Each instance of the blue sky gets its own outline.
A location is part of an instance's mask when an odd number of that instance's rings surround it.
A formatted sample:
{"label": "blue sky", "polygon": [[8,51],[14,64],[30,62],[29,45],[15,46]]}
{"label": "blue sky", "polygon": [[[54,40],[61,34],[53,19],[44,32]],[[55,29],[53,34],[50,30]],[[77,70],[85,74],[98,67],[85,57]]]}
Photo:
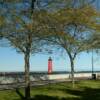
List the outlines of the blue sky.
{"label": "blue sky", "polygon": [[[70,65],[68,56],[66,54],[62,56],[58,54],[60,53],[58,51],[58,53],[50,55],[38,54],[33,55],[35,56],[31,56],[31,63],[30,61],[31,65],[31,71],[47,71],[48,61],[49,56],[51,56],[53,60],[53,70],[56,71],[69,71],[70,69]],[[15,52],[17,51],[11,48],[1,48],[0,46],[0,72],[11,71],[24,71],[24,58],[22,54],[19,54]],[[82,70],[80,71],[87,70],[91,70],[91,53],[87,54],[88,53],[81,53],[77,58],[75,61],[75,70],[77,71]],[[100,72],[100,56],[98,57],[95,53],[94,56],[94,70],[99,70]]]}

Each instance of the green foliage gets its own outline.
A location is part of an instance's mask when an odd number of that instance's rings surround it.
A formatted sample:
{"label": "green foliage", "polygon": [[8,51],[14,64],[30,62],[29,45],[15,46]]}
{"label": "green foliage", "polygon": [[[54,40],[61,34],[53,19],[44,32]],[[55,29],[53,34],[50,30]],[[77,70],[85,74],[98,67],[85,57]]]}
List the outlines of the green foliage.
{"label": "green foliage", "polygon": [[4,20],[3,16],[0,16],[0,27],[4,24]]}
{"label": "green foliage", "polygon": [[72,9],[74,8],[65,8],[60,10],[55,13],[54,14],[54,19],[56,19],[57,23],[56,25],[55,23],[55,33],[53,34],[56,34],[54,42],[57,38],[57,43],[60,44],[61,44],[61,46],[65,48],[67,51],[72,53],[72,55],[78,53],[87,49],[88,49],[86,45],[88,44],[86,43],[90,36],[99,29],[100,24],[96,23],[98,22],[97,17],[98,19],[100,15],[99,12],[97,12],[94,8],[90,6],[86,6],[86,7],[80,9],[76,8]]}
{"label": "green foliage", "polygon": [[[43,40],[47,35],[48,33],[49,35],[48,27],[48,23],[50,14],[48,13],[46,12],[48,11],[43,10],[37,11],[39,10],[35,10],[32,15],[30,18],[30,16],[26,16],[27,20],[26,20],[21,16],[13,15],[12,18],[11,22],[7,25],[6,26],[5,28],[9,30],[7,33],[7,37],[8,39],[11,43],[11,45],[15,47],[16,48],[18,49],[16,50],[24,53],[26,52],[26,47],[29,46],[30,50],[31,53],[35,53],[41,51],[42,48],[40,48],[44,45],[40,45],[44,42]],[[19,26],[16,26],[17,25]]]}

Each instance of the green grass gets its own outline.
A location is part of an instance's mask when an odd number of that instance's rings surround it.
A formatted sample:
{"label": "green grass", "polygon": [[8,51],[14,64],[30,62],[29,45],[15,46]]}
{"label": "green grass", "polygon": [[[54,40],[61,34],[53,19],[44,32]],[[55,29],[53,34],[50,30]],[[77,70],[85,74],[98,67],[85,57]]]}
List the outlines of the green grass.
{"label": "green grass", "polygon": [[[31,88],[31,95],[33,99],[31,100],[100,100],[100,80],[98,81],[99,80],[93,81],[94,80],[91,80],[87,81],[82,81],[78,82],[75,84],[75,88],[71,88],[71,83],[61,83],[49,85],[40,87]],[[0,100],[21,100],[19,96],[16,94],[15,90],[7,90],[5,91],[0,91]],[[24,90],[23,89],[19,90],[23,93]]]}

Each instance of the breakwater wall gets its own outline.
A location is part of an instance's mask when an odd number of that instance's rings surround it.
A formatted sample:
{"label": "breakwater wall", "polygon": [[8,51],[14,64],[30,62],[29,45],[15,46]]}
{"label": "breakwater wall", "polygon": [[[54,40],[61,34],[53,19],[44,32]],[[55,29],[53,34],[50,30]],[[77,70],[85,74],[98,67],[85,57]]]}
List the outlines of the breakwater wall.
{"label": "breakwater wall", "polygon": [[[66,79],[70,79],[71,78],[71,74],[69,73],[60,73],[62,72],[58,73],[49,74],[45,73],[44,73],[40,72],[42,73],[30,73],[30,79],[31,81],[35,81],[50,80],[57,80]],[[24,82],[25,81],[24,74],[25,73],[18,73],[20,72],[16,73],[13,72],[9,73],[0,73],[0,84],[3,84],[16,83]],[[76,73],[75,72],[74,77],[77,79],[91,79],[92,77],[92,73],[90,72],[83,72],[79,73],[80,72]],[[99,79],[100,79],[100,72],[96,72],[94,73],[96,78]]]}

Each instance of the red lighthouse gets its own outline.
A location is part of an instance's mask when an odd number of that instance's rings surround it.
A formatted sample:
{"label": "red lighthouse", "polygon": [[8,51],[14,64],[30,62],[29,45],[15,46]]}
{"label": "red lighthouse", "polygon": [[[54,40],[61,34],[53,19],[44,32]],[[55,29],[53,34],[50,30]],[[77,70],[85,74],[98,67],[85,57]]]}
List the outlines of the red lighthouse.
{"label": "red lighthouse", "polygon": [[52,61],[51,57],[49,57],[48,62],[48,74],[51,74],[52,72]]}

